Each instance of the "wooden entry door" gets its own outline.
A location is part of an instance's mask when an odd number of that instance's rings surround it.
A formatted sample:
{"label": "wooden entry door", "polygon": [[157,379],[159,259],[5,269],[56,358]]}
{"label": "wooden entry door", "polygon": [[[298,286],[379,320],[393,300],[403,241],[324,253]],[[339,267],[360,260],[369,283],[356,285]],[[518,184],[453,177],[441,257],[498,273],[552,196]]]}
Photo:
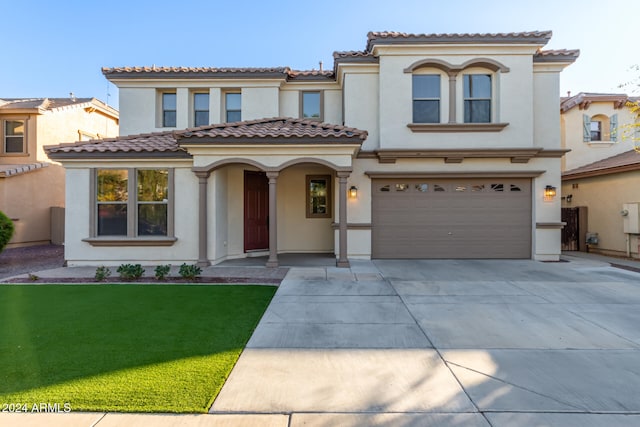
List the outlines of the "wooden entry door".
{"label": "wooden entry door", "polygon": [[264,250],[269,248],[269,234],[268,223],[269,201],[268,180],[264,172],[244,171],[244,251]]}

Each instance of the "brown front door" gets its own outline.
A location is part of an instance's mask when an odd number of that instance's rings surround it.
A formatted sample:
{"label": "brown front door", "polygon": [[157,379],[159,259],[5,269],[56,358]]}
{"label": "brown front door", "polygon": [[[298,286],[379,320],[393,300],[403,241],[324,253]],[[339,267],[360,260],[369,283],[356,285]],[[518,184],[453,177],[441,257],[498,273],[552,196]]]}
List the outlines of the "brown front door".
{"label": "brown front door", "polygon": [[269,240],[268,219],[269,205],[268,180],[264,172],[244,171],[244,247],[245,251],[269,249]]}

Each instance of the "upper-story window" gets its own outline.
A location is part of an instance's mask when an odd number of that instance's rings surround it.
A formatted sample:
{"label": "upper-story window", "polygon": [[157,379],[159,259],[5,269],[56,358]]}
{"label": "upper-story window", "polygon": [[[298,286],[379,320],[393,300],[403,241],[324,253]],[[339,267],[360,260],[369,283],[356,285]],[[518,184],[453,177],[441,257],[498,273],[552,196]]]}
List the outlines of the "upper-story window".
{"label": "upper-story window", "polygon": [[491,123],[491,98],[492,94],[491,87],[491,75],[483,74],[465,74],[463,77],[464,116],[464,123]]}
{"label": "upper-story window", "polygon": [[591,141],[601,141],[602,139],[602,122],[600,121],[591,121],[590,128],[590,135]]}
{"label": "upper-story window", "polygon": [[232,122],[241,121],[241,93],[225,93],[225,111],[226,109],[225,120],[227,122]]}
{"label": "upper-story window", "polygon": [[441,96],[440,85],[440,75],[428,74],[423,75],[413,75],[412,84],[413,110],[413,123],[440,123],[440,100]]}
{"label": "upper-story window", "polygon": [[193,96],[194,123],[195,127],[204,126],[210,124],[209,115],[209,93],[194,93]]}
{"label": "upper-story window", "polygon": [[162,127],[176,127],[176,116],[177,106],[176,93],[162,93]]}
{"label": "upper-story window", "polygon": [[306,119],[323,120],[322,109],[322,91],[302,91],[300,97],[301,95],[301,117]]}
{"label": "upper-story window", "polygon": [[3,133],[4,138],[3,145],[3,152],[7,154],[19,154],[26,153],[25,134],[25,120],[4,120]]}
{"label": "upper-story window", "polygon": [[602,114],[598,114],[591,116],[584,114],[583,117],[583,142],[617,142],[618,123],[617,114],[610,116]]}

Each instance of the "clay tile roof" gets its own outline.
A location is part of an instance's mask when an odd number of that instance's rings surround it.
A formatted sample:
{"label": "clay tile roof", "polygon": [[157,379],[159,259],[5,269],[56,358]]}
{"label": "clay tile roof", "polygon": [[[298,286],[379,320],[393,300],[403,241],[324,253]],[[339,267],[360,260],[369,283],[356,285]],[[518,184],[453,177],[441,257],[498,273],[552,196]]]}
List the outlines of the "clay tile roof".
{"label": "clay tile roof", "polygon": [[560,49],[558,50],[540,50],[534,55],[533,62],[574,62],[578,57],[580,53],[580,49]]}
{"label": "clay tile roof", "polygon": [[174,154],[180,157],[188,156],[185,150],[178,146],[172,130],[164,132],[160,132],[86,141],[56,145],[44,146],[45,152],[52,158],[63,158],[70,154],[78,154],[80,153],[88,155],[94,154],[105,155],[116,153],[140,154],[151,153],[157,153]]}
{"label": "clay tile roof", "polygon": [[361,62],[376,63],[380,60],[370,52],[364,51],[335,51],[333,54],[334,64],[341,62],[345,63],[346,62],[352,63],[356,62],[363,63]]}
{"label": "clay tile roof", "polygon": [[273,118],[220,124],[188,129],[176,132],[176,136],[181,143],[185,138],[227,139],[234,143],[239,139],[277,139],[283,142],[303,138],[309,142],[330,140],[335,141],[355,140],[360,141],[366,139],[367,132],[353,128],[325,123],[312,120],[281,117]]}
{"label": "clay tile roof", "polygon": [[221,74],[228,73],[286,73],[289,67],[257,68],[244,67],[228,68],[206,67],[178,67],[154,66],[114,67],[103,67],[102,71],[104,75],[115,74],[136,73],[140,74],[147,73],[168,74],[173,73],[204,73],[202,74],[219,73]]}
{"label": "clay tile roof", "polygon": [[51,163],[41,162],[35,162],[37,163],[21,164],[10,164],[0,165],[0,178],[5,178],[22,174],[27,173],[43,168],[48,167]]}
{"label": "clay tile roof", "polygon": [[585,177],[610,174],[635,170],[640,170],[640,147],[636,147],[635,149],[574,169],[562,173],[562,179],[575,179]]}
{"label": "clay tile roof", "polygon": [[334,80],[335,76],[334,72],[330,70],[289,70],[287,74],[290,80]]}
{"label": "clay tile roof", "polygon": [[14,109],[37,109],[52,110],[57,108],[91,102],[95,98],[3,98],[4,103],[0,107],[1,110]]}
{"label": "clay tile roof", "polygon": [[552,31],[533,31],[535,32],[491,33],[477,33],[467,34],[463,33],[441,34],[414,34],[395,32],[369,32],[366,51],[371,51],[374,44],[404,44],[439,43],[490,43],[494,44],[509,43],[546,44],[551,39]]}
{"label": "clay tile roof", "polygon": [[633,98],[629,98],[626,94],[600,93],[581,92],[573,96],[562,98],[560,106],[562,113],[566,112],[577,106],[581,109],[588,108],[589,105],[594,102],[611,102],[614,104],[614,108],[622,108],[630,99],[633,103]]}
{"label": "clay tile roof", "polygon": [[248,142],[253,143],[271,143],[275,142],[300,144],[317,142],[322,143],[361,143],[367,136],[367,132],[352,128],[310,120],[286,118],[273,118],[205,126],[178,131],[169,131],[119,137],[46,146],[44,150],[51,159],[110,157],[126,157],[130,156],[180,158],[190,157],[187,151],[178,144],[182,142],[195,142],[209,141],[213,139],[217,142],[226,143]]}

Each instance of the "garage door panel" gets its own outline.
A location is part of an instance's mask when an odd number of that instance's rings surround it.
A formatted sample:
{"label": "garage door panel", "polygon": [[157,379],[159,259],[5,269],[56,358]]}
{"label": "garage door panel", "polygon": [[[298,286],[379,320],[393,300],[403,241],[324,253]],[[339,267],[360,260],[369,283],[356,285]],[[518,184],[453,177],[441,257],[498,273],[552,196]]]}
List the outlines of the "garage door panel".
{"label": "garage door panel", "polygon": [[[373,180],[373,223],[372,232],[373,256],[379,258],[529,258],[531,251],[531,181],[526,179],[500,180],[396,180]],[[384,187],[390,191],[379,191]],[[432,191],[439,188],[445,191]],[[397,187],[404,191],[396,191]]]}

